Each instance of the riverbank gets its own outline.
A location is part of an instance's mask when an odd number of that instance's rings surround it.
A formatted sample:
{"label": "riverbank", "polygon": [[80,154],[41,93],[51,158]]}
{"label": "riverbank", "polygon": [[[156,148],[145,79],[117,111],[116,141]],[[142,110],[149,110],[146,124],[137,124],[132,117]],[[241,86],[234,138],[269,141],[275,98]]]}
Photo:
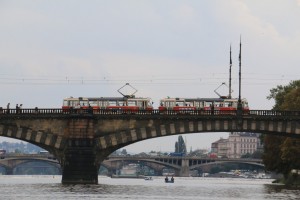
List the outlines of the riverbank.
{"label": "riverbank", "polygon": [[282,178],[274,180],[272,183],[278,183],[283,184],[287,186],[296,188],[300,188],[300,176],[298,175],[290,175],[286,178]]}

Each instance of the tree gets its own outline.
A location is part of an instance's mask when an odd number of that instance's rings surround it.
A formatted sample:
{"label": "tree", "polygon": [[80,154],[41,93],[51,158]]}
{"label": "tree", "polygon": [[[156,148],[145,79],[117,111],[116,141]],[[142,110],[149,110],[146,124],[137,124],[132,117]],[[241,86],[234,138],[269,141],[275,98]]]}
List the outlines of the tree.
{"label": "tree", "polygon": [[[300,151],[300,140],[292,138],[275,136],[271,135],[266,135],[264,138],[264,152],[263,159],[265,166],[267,170],[274,171],[278,173],[282,173],[286,179],[288,178],[291,170],[294,169],[300,169],[300,161],[299,157]],[[280,85],[270,90],[271,94],[266,98],[275,100],[274,110],[300,110],[300,79],[295,81],[291,81],[289,85],[285,86]]]}
{"label": "tree", "polygon": [[[296,99],[292,100],[294,99],[291,99],[292,96],[297,94],[298,93],[294,90],[299,90],[300,86],[300,80],[295,80],[297,81],[291,81],[289,85],[285,86],[280,85],[275,88],[272,88],[270,91],[270,95],[266,98],[270,100],[273,99],[275,100],[275,104],[273,107],[274,110],[280,110],[284,108],[286,108],[287,102],[292,101],[294,101],[294,102],[293,105],[298,103],[297,109],[298,108],[299,110],[299,103],[300,101],[299,96],[296,96]],[[295,101],[293,100],[297,100]]]}

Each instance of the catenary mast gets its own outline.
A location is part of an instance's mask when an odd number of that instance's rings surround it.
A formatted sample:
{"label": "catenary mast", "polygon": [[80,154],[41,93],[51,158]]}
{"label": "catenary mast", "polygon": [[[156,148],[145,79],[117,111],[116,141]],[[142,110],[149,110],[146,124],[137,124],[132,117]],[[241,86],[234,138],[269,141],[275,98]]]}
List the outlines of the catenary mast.
{"label": "catenary mast", "polygon": [[229,76],[229,93],[228,98],[231,99],[232,97],[231,92],[232,94],[231,85],[231,78],[232,80],[231,75],[232,62],[231,53],[231,44],[230,46],[230,61]]}
{"label": "catenary mast", "polygon": [[239,114],[241,115],[242,114],[242,110],[241,95],[241,35],[240,38],[240,45],[239,60],[239,94],[238,101],[238,105],[237,109]]}

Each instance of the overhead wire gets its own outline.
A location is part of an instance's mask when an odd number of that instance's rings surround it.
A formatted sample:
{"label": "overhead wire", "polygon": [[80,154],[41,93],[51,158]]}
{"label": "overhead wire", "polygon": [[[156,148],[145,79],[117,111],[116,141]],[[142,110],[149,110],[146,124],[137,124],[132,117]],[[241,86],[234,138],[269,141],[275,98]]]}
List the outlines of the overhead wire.
{"label": "overhead wire", "polygon": [[[216,84],[222,82],[227,81],[227,73],[211,73],[203,75],[198,75],[184,74],[179,76],[171,75],[160,75],[154,76],[154,75],[135,77],[137,76],[101,76],[103,77],[73,76],[27,76],[0,74],[0,84],[17,85],[95,85],[104,84],[102,85],[123,84],[127,82],[142,85],[183,85],[198,84],[200,83],[205,85]],[[294,80],[300,76],[294,75],[286,75],[272,74],[266,75],[251,73],[247,74],[244,74],[242,78],[242,84],[253,85],[258,85],[271,84],[275,82],[284,82]],[[238,80],[238,77],[232,77],[232,84],[237,84]]]}

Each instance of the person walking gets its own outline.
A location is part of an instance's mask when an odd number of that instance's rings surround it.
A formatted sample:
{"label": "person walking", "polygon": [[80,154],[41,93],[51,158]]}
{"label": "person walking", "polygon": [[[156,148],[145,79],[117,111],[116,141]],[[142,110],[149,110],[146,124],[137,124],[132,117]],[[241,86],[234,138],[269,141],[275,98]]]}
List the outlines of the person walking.
{"label": "person walking", "polygon": [[22,113],[22,105],[24,104],[20,104],[19,109],[19,113]]}
{"label": "person walking", "polygon": [[214,115],[214,102],[212,102],[211,107],[211,115]]}
{"label": "person walking", "polygon": [[7,114],[11,113],[10,112],[10,103],[8,103],[7,106]]}

